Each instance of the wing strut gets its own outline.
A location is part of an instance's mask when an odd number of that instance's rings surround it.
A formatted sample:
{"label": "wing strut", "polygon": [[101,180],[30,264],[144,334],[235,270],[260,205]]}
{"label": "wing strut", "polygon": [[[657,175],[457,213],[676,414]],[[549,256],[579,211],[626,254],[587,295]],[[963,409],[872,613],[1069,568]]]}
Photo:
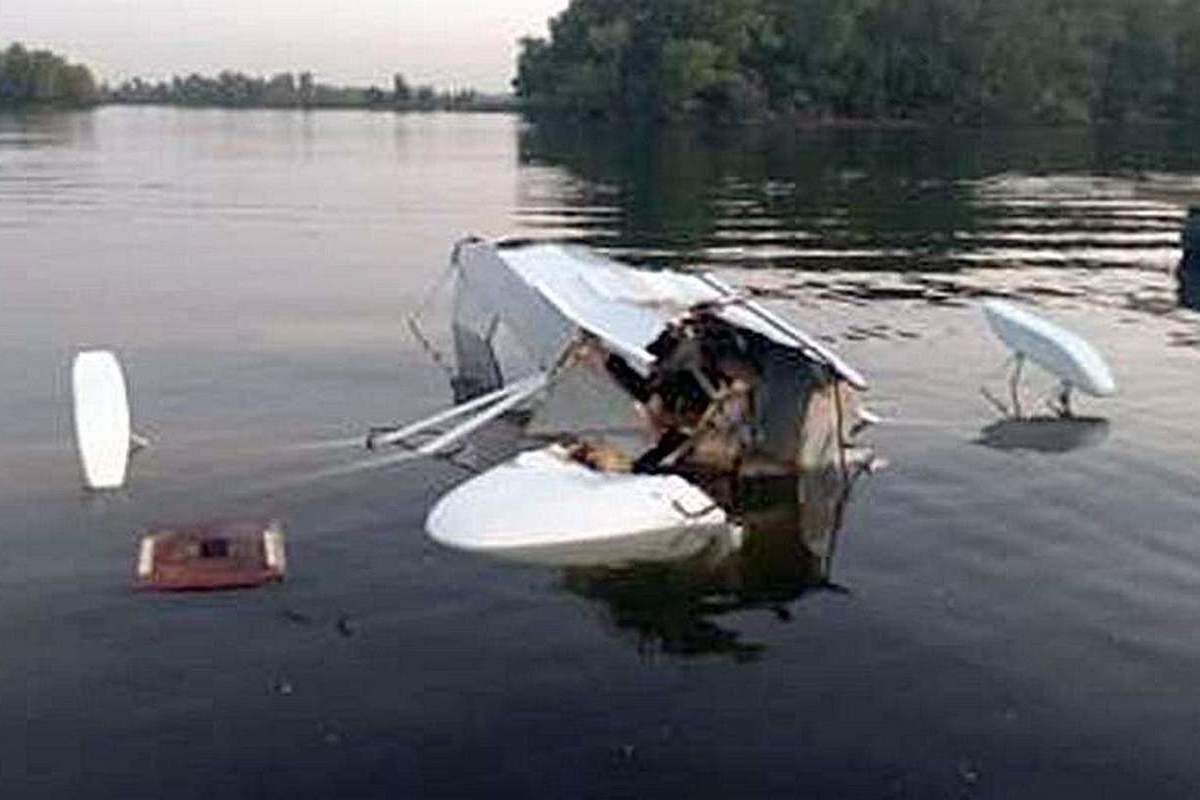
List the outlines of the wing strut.
{"label": "wing strut", "polygon": [[[548,373],[539,373],[520,383],[525,385],[485,411],[473,417],[416,450],[420,455],[431,456],[469,435],[495,419],[541,392],[548,385]],[[514,383],[514,388],[521,385]]]}
{"label": "wing strut", "polygon": [[468,414],[503,400],[516,393],[520,393],[534,384],[536,380],[541,379],[544,386],[545,374],[538,374],[506,386],[463,404],[444,410],[424,419],[396,429],[376,429],[369,434],[366,443],[369,450],[382,446],[402,443],[403,441],[449,421]]}

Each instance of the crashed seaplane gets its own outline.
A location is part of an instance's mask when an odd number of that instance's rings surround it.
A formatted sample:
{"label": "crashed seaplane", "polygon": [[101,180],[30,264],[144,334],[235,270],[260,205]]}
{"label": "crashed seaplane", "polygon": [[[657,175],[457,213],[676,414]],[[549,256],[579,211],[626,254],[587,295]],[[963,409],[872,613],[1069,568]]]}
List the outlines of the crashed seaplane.
{"label": "crashed seaplane", "polygon": [[[558,244],[498,244],[471,238],[455,246],[448,275],[453,282],[453,388],[457,405],[418,423],[371,431],[369,447],[404,446],[392,461],[442,455],[496,418],[519,411],[522,436],[539,445],[471,479],[442,497],[427,517],[426,530],[437,541],[456,548],[518,558],[548,549],[622,542],[623,553],[631,542],[704,534],[737,535],[738,521],[701,486],[710,477],[800,476],[834,469],[847,478],[870,464],[870,454],[852,444],[856,433],[871,419],[858,398],[867,383],[859,373],[814,338],[711,275],[642,270],[625,266],[586,250]],[[516,344],[528,372],[515,375],[499,352],[502,342]],[[428,343],[414,318],[413,330]]]}

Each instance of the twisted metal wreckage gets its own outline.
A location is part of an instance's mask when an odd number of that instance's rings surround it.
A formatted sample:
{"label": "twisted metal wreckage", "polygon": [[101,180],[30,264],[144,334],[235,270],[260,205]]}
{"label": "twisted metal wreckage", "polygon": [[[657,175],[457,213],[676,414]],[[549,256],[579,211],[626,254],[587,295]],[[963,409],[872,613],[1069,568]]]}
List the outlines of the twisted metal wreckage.
{"label": "twisted metal wreckage", "polygon": [[[861,375],[820,342],[713,276],[634,269],[582,249],[556,244],[499,244],[468,238],[454,248],[449,274],[454,282],[452,386],[458,405],[418,423],[371,432],[369,446],[401,445],[410,449],[400,458],[442,454],[495,418],[523,409],[522,434],[543,444],[468,481],[440,499],[425,525],[432,538],[455,547],[518,557],[559,547],[587,547],[644,540],[690,548],[706,534],[737,537],[740,527],[728,503],[717,502],[702,485],[715,476],[739,480],[836,472],[844,489],[834,504],[840,508],[854,476],[871,463],[870,452],[853,444],[857,432],[872,420],[858,398],[867,385]],[[524,364],[517,368],[503,350],[514,343]],[[423,442],[418,439],[458,419],[463,421]],[[426,341],[414,318],[413,330]]]}

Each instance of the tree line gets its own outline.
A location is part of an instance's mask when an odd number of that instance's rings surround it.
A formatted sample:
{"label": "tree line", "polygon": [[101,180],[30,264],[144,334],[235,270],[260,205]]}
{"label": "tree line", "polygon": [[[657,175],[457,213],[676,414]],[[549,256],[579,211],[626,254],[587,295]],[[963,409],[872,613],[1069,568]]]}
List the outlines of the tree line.
{"label": "tree line", "polygon": [[514,88],[522,103],[534,108],[621,118],[662,118],[697,115],[734,121],[775,116],[821,120],[926,121],[962,124],[1119,122],[1200,119],[1200,0],[572,0],[568,8],[550,21],[550,37],[522,39]]}
{"label": "tree line", "polygon": [[483,94],[472,89],[443,90],[429,84],[412,86],[401,73],[394,74],[390,87],[340,86],[317,82],[312,72],[280,73],[268,78],[227,70],[212,76],[193,74],[154,81],[136,77],[113,87],[97,83],[90,70],[46,49],[29,49],[18,42],[0,51],[0,108],[39,105],[86,107],[103,103],[258,108],[370,108],[404,110],[511,110],[514,106],[511,96]]}
{"label": "tree line", "polygon": [[268,78],[226,70],[214,76],[195,74],[173,77],[168,81],[150,81],[140,78],[129,79],[105,93],[107,102],[130,104],[159,104],[204,107],[283,108],[387,108],[403,110],[450,110],[483,109],[504,104],[504,99],[483,95],[471,89],[440,90],[431,85],[411,86],[402,74],[395,74],[390,88],[343,86],[318,83],[311,72],[280,73]]}
{"label": "tree line", "polygon": [[100,92],[90,70],[85,66],[74,64],[48,50],[30,50],[19,44],[13,44],[4,50],[0,50],[0,107],[12,107],[30,105],[88,106],[100,101]]}

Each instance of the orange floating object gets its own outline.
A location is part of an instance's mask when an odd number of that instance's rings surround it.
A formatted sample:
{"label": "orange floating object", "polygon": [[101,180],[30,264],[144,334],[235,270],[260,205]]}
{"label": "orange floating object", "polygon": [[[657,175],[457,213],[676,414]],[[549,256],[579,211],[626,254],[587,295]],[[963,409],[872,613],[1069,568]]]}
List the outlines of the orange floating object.
{"label": "orange floating object", "polygon": [[208,591],[252,587],[283,580],[286,569],[286,556],[281,522],[272,520],[217,522],[159,529],[142,538],[137,565],[136,583],[138,588],[163,591]]}

